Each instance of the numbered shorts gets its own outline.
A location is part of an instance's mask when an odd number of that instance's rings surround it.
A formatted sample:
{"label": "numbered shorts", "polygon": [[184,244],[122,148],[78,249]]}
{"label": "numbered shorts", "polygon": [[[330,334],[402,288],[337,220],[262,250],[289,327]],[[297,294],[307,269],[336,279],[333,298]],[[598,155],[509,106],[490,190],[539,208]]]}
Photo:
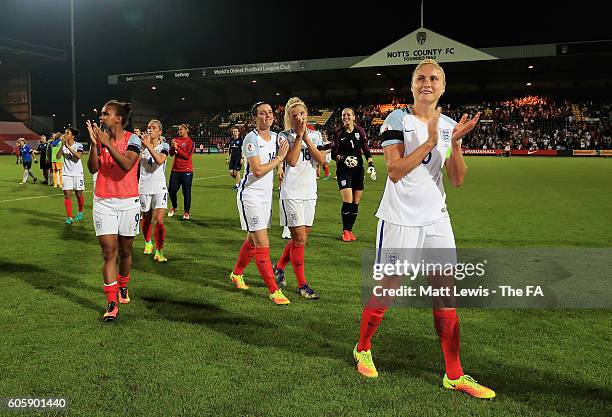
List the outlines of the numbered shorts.
{"label": "numbered shorts", "polygon": [[379,220],[377,228],[376,253],[376,264],[393,264],[406,261],[411,264],[418,264],[422,262],[438,264],[445,264],[449,263],[453,265],[457,263],[455,240],[449,217],[439,222],[423,226],[403,226],[390,223],[383,220]]}
{"label": "numbered shorts", "polygon": [[141,207],[137,206],[127,210],[106,211],[105,209],[103,212],[97,211],[94,207],[93,214],[93,219],[96,235],[96,236],[107,235],[118,235],[128,237],[132,237],[139,234],[140,208]]}
{"label": "numbered shorts", "polygon": [[70,176],[62,175],[62,190],[71,190],[82,191],[85,189],[84,184],[84,176]]}
{"label": "numbered shorts", "polygon": [[260,202],[242,201],[237,197],[237,204],[240,220],[242,230],[250,232],[267,229],[271,227],[271,217],[272,202]]}
{"label": "numbered shorts", "polygon": [[280,199],[280,225],[289,227],[308,226],[312,226],[314,219],[317,199],[306,200],[286,199]]}
{"label": "numbered shorts", "polygon": [[167,209],[168,192],[153,194],[141,194],[139,198],[140,198],[140,208],[142,212],[148,212],[152,209]]}

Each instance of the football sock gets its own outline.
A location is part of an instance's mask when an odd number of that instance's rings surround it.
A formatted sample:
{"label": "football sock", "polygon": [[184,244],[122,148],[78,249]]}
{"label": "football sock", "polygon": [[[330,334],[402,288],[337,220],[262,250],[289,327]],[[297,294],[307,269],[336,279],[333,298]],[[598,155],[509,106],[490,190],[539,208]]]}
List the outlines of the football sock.
{"label": "football sock", "polygon": [[144,237],[145,242],[147,242],[147,243],[151,241],[152,225],[152,219],[147,216],[143,216],[142,223],[142,229]]}
{"label": "football sock", "polygon": [[123,276],[120,274],[119,273],[117,278],[119,286],[119,287],[126,288],[130,280],[131,276],[132,275]]}
{"label": "football sock", "polygon": [[324,172],[326,177],[328,177],[330,173],[329,166],[330,165],[326,164],[324,166]]}
{"label": "football sock", "polygon": [[269,253],[269,247],[256,247],[254,250],[255,254],[256,266],[266,285],[270,294],[275,293],[278,287],[275,280]]}
{"label": "football sock", "polygon": [[275,266],[279,269],[285,269],[286,265],[289,263],[290,259],[291,250],[293,245],[293,241],[290,239],[284,248],[283,252],[281,256],[278,260]]}
{"label": "football sock", "polygon": [[67,217],[73,218],[72,217],[72,199],[70,198],[65,198],[64,201],[65,208]]}
{"label": "football sock", "polygon": [[354,225],[358,214],[358,204],[354,203],[352,203],[350,208],[349,227],[350,228],[346,230],[352,231]]}
{"label": "football sock", "polygon": [[77,196],[78,205],[78,209],[79,213],[81,213],[83,212],[84,202],[84,196],[82,195],[78,197]]}
{"label": "football sock", "polygon": [[22,181],[23,182],[25,183],[27,181],[28,175],[27,169],[26,171],[25,169],[23,174]]}
{"label": "football sock", "polygon": [[245,240],[240,250],[239,256],[233,271],[234,275],[242,275],[245,268],[247,267],[251,260],[255,255],[255,247],[247,240]]}
{"label": "football sock", "polygon": [[163,248],[166,235],[166,231],[165,226],[164,224],[156,223],[154,232],[155,238],[156,250],[157,250],[161,251]]}
{"label": "football sock", "polygon": [[446,373],[449,379],[454,380],[462,376],[463,372],[460,361],[460,341],[459,320],[455,309],[434,309],[433,311],[435,328],[440,340],[441,347],[444,357],[446,368]]}
{"label": "football sock", "polygon": [[357,349],[359,352],[363,351],[367,351],[371,349],[371,340],[382,321],[384,314],[388,308],[387,306],[373,307],[366,306],[363,310],[361,318],[360,329],[360,335]]}
{"label": "football sock", "polygon": [[307,281],[305,275],[304,256],[305,246],[293,243],[290,252],[290,260],[298,283],[298,287],[302,287],[307,284]]}
{"label": "football sock", "polygon": [[107,303],[113,302],[113,300],[116,304],[118,300],[118,286],[119,288],[117,281],[114,282],[109,284],[104,284],[104,292],[106,296],[107,300]]}
{"label": "football sock", "polygon": [[349,230],[350,225],[351,209],[352,203],[349,203],[343,202],[341,210],[341,214],[343,226],[343,230]]}

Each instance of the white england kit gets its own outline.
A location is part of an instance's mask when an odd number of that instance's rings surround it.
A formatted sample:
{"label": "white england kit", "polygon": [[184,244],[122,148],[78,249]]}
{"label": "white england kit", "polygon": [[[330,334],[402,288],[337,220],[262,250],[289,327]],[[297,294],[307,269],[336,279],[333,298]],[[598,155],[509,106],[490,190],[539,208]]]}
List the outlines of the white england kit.
{"label": "white england kit", "polygon": [[[76,159],[65,144],[62,148],[62,153],[64,157],[64,161],[62,169],[62,190],[74,190],[81,191],[85,189],[84,184],[84,175],[82,162],[80,158]],[[69,147],[76,152],[83,152],[83,146],[80,142],[75,142]]]}
{"label": "white england kit", "polygon": [[[456,122],[448,117],[441,114],[439,121],[439,133],[438,144],[422,161],[419,165],[396,183],[387,178],[385,189],[376,215],[379,219],[377,230],[377,263],[393,263],[397,260],[407,260],[411,262],[420,262],[423,249],[444,248],[451,249],[447,251],[428,251],[427,258],[436,257],[435,261],[456,263],[455,241],[446,204],[442,169],[451,149],[451,138]],[[398,144],[404,144],[404,156],[408,155],[427,140],[428,136],[427,124],[414,116],[409,109],[398,109],[389,114],[381,127],[382,147]]]}
{"label": "white england kit", "polygon": [[[284,178],[282,182],[280,196],[280,222],[281,226],[295,227],[302,226],[312,226],[314,219],[317,197],[317,187],[316,172],[317,164],[316,160],[312,157],[306,144],[302,140],[300,153],[295,167],[293,167],[285,161],[284,166]],[[296,139],[296,133],[292,130],[284,131],[279,134],[279,140],[287,140],[291,149]],[[315,147],[323,144],[321,135],[319,131],[308,130],[308,137]]]}
{"label": "white england kit", "polygon": [[242,230],[251,232],[266,229],[271,226],[271,211],[274,174],[272,170],[263,176],[258,178],[252,173],[248,159],[259,155],[260,165],[266,164],[276,157],[277,147],[277,134],[274,132],[270,132],[271,140],[267,141],[260,137],[257,131],[253,130],[245,136],[242,147],[242,153],[247,161],[244,170],[244,174],[237,193],[237,204]]}
{"label": "white england kit", "polygon": [[[329,149],[325,155],[325,163],[327,164],[331,163],[331,158],[332,158],[330,149]],[[327,145],[331,143],[327,139],[323,141],[323,145]]]}
{"label": "white england kit", "polygon": [[[165,173],[166,161],[160,165],[156,163],[148,149],[145,147],[140,156],[140,170],[139,189],[141,212],[147,212],[153,209],[166,209],[168,197]],[[163,142],[154,147],[155,153],[168,155],[170,151],[169,145]]]}

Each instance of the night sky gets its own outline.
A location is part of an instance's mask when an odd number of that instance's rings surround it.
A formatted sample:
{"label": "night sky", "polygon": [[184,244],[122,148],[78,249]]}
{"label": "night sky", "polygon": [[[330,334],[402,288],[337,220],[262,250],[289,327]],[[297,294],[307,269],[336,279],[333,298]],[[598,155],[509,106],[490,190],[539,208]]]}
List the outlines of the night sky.
{"label": "night sky", "polygon": [[[77,114],[86,113],[111,98],[112,90],[107,87],[107,74],[113,74],[274,61],[360,55],[371,54],[418,28],[420,24],[420,1],[368,2],[372,7],[348,6],[348,2],[339,2],[333,9],[329,5],[336,2],[293,1],[277,2],[270,1],[112,0],[75,0],[75,21],[77,80]],[[425,27],[473,47],[503,46],[542,43],[612,39],[612,29],[607,15],[593,2],[539,2],[535,1],[491,2],[470,1],[450,2],[425,0]],[[70,51],[70,0],[1,0],[0,5],[0,36]],[[32,109],[35,116],[56,113],[59,124],[71,119],[70,65],[41,68],[32,74]]]}

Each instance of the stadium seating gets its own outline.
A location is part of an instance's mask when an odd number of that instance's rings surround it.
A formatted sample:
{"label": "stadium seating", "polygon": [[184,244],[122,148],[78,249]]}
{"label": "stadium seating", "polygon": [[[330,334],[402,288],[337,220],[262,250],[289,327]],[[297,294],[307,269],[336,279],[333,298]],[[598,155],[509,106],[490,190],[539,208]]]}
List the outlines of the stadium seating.
{"label": "stadium seating", "polygon": [[[500,102],[484,102],[460,105],[446,104],[443,112],[458,121],[463,113],[472,114],[481,111],[481,121],[475,130],[463,140],[464,146],[473,148],[502,149],[508,143],[515,149],[612,149],[612,127],[610,123],[612,105],[608,103],[576,102],[563,101],[557,102],[540,96],[529,96]],[[237,126],[243,133],[250,128],[250,109],[243,108],[222,111],[198,112],[176,115],[163,120],[165,127],[187,122],[196,128],[192,135],[198,146],[203,143],[205,147],[225,148],[231,127]],[[353,107],[357,117],[357,123],[365,129],[372,148],[380,146],[379,129],[386,116],[393,110],[407,106],[397,99],[390,103],[363,104]],[[327,104],[310,108],[309,123],[332,137],[335,130],[342,126],[341,117],[342,107],[331,107]],[[274,109],[276,116],[275,130],[282,130],[284,107],[277,105]]]}

